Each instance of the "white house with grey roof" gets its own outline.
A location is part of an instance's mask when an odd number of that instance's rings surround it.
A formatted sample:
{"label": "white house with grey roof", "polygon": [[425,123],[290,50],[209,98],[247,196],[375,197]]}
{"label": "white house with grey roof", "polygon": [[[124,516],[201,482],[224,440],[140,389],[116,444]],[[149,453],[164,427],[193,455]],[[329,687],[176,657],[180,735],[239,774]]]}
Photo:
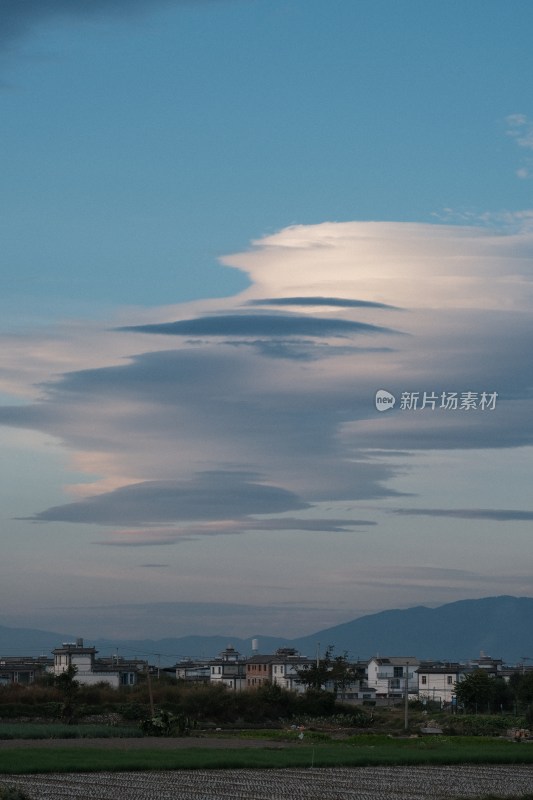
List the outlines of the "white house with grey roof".
{"label": "white house with grey roof", "polygon": [[418,675],[416,671],[419,665],[419,660],[413,656],[381,657],[375,656],[367,663],[367,686],[376,691],[376,697],[387,698],[400,697],[404,696],[407,676],[408,693],[418,693]]}

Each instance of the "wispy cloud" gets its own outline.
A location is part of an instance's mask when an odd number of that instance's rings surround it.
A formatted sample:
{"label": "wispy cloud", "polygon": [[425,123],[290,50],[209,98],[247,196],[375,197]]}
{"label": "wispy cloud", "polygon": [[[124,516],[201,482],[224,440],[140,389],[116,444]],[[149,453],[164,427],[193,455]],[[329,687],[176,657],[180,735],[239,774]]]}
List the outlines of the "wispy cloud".
{"label": "wispy cloud", "polygon": [[[533,121],[523,114],[513,114],[506,117],[507,129],[507,135],[511,137],[520,148],[527,150],[533,150]],[[516,173],[519,178],[525,179],[533,177],[533,159],[530,157],[526,157],[523,162],[521,167],[517,169]]]}
{"label": "wispy cloud", "polygon": [[405,508],[401,509],[396,509],[394,513],[402,515],[417,516],[445,517],[452,518],[476,520],[484,520],[497,522],[528,521],[533,520],[533,511],[510,509],[442,509],[420,508]]}
{"label": "wispy cloud", "polygon": [[523,148],[533,150],[533,122],[525,114],[516,114],[512,115],[509,115],[506,119],[508,126],[507,132],[509,136],[513,137],[518,145]]}
{"label": "wispy cloud", "polygon": [[219,519],[211,522],[195,523],[187,523],[179,527],[170,528],[154,527],[144,529],[114,530],[107,539],[94,542],[97,544],[118,547],[148,547],[166,545],[173,545],[201,537],[206,537],[233,534],[241,534],[252,531],[290,531],[324,533],[331,532],[349,532],[355,528],[366,528],[374,526],[376,522],[371,520],[318,518],[310,519],[294,517],[272,517],[261,519],[247,517],[239,519]]}
{"label": "wispy cloud", "polygon": [[158,6],[191,4],[203,2],[217,2],[217,0],[3,0],[0,4],[0,44],[5,44],[25,34],[38,24],[57,18],[76,19],[102,16],[129,17],[133,14],[145,11],[149,11]]}

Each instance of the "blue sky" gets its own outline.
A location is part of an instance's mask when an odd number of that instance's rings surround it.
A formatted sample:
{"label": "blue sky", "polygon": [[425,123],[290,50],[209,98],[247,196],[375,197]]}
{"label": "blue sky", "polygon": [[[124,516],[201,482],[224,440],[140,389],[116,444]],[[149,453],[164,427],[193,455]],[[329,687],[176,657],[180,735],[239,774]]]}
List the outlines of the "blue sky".
{"label": "blue sky", "polygon": [[[533,134],[531,29],[533,13],[530,2],[452,2],[313,0],[75,0],[5,1],[0,4],[1,268],[0,422],[3,445],[3,624],[49,628],[89,637],[211,633],[300,635],[377,610],[507,593],[531,596],[531,333],[533,250]],[[498,394],[494,409],[401,409],[401,393],[461,393]],[[396,407],[384,415],[373,404],[379,388],[396,396]]]}

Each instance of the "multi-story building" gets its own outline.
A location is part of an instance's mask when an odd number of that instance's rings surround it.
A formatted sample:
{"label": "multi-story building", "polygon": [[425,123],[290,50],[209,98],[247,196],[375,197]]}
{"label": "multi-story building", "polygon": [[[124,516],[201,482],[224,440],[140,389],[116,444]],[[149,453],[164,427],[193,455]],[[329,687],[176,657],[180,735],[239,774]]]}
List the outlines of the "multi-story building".
{"label": "multi-story building", "polygon": [[376,698],[396,698],[405,696],[406,676],[408,693],[416,694],[418,690],[418,675],[416,671],[419,665],[419,660],[414,656],[380,657],[375,656],[367,663],[367,686],[371,689],[375,689]]}
{"label": "multi-story building", "polygon": [[107,659],[96,659],[97,648],[84,646],[83,639],[79,637],[75,643],[63,643],[61,647],[56,648],[52,651],[54,656],[53,672],[56,676],[62,674],[71,666],[76,668],[75,678],[80,684],[89,685],[94,685],[98,683],[107,683],[114,688],[134,685],[137,681],[138,673],[146,666],[146,662],[137,660],[129,661],[116,657],[111,657]]}
{"label": "multi-story building", "polygon": [[245,687],[246,683],[246,659],[230,645],[225,650],[220,653],[218,658],[209,662],[210,674],[210,683],[221,684],[235,691],[239,691]]}
{"label": "multi-story building", "polygon": [[285,689],[300,692],[305,691],[305,684],[300,680],[299,672],[305,669],[308,665],[313,664],[313,660],[303,656],[293,648],[280,648],[273,654],[264,655],[256,654],[247,659],[246,668],[246,688],[257,688],[267,683],[278,685]]}

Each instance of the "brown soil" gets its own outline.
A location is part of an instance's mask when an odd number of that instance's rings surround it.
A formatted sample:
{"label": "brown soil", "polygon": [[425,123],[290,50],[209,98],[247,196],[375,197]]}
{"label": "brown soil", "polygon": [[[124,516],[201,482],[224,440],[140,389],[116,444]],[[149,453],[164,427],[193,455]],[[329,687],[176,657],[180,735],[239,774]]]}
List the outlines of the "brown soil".
{"label": "brown soil", "polygon": [[0,740],[0,750],[19,748],[56,748],[60,747],[85,748],[89,747],[96,748],[128,750],[149,749],[168,750],[198,748],[229,749],[256,748],[279,749],[298,746],[291,742],[273,742],[263,739],[246,739],[211,736],[202,737],[193,736],[180,738],[160,737],[118,738],[83,738],[61,739],[57,738],[41,739],[12,739]]}

